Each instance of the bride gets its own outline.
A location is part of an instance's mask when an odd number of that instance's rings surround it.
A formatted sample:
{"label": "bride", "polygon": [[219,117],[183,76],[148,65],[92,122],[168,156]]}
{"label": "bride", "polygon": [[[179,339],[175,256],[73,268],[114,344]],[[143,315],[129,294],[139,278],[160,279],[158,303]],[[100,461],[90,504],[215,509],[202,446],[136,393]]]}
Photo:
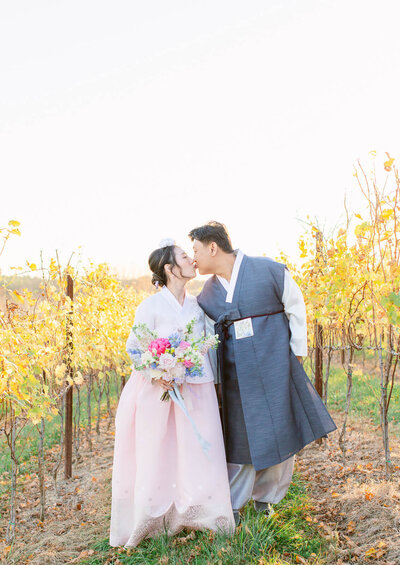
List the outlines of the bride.
{"label": "bride", "polygon": [[[204,362],[204,375],[189,377],[181,390],[186,406],[200,434],[211,446],[206,456],[189,422],[181,408],[171,400],[160,401],[163,391],[171,389],[171,384],[163,379],[151,383],[135,370],[122,391],[115,419],[115,439],[112,478],[112,495],[110,533],[110,546],[137,546],[143,538],[153,537],[165,532],[172,535],[184,528],[220,531],[231,535],[235,527],[231,503],[223,439],[211,365],[206,354]],[[162,288],[159,292],[146,298],[136,309],[135,324],[144,323],[161,338],[183,330],[188,322],[195,318],[195,335],[200,337],[205,327],[204,313],[198,305],[195,297],[185,291],[186,283],[196,276],[193,260],[171,240],[164,240],[149,258],[153,285]],[[135,335],[132,331],[127,342],[127,352],[135,350]]]}

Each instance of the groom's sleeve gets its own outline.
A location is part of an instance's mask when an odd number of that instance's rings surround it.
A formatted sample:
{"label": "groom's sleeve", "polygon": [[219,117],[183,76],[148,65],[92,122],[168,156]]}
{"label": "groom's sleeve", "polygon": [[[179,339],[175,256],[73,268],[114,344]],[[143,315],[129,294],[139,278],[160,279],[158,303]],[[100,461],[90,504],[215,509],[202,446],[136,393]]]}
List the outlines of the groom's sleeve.
{"label": "groom's sleeve", "polygon": [[303,296],[299,287],[287,269],[285,269],[284,288],[282,299],[286,315],[288,319],[291,332],[290,346],[293,352],[297,356],[307,357],[307,322],[306,309]]}

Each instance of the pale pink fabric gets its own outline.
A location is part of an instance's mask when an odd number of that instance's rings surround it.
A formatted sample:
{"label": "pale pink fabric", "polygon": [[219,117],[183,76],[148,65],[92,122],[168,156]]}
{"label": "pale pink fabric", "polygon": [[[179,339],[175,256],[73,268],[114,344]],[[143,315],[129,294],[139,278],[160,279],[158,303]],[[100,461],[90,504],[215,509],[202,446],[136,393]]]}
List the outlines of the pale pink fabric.
{"label": "pale pink fabric", "polygon": [[121,394],[116,415],[114,458],[112,480],[112,499],[110,537],[110,546],[136,546],[143,538],[155,536],[167,531],[170,536],[184,528],[219,530],[228,533],[233,533],[235,527],[231,504],[227,468],[217,401],[213,383],[195,384],[185,384],[183,390],[185,402],[200,433],[211,445],[208,457],[204,454],[189,422],[179,407],[170,400],[164,402],[160,400],[163,389],[146,381],[140,373],[133,371]]}

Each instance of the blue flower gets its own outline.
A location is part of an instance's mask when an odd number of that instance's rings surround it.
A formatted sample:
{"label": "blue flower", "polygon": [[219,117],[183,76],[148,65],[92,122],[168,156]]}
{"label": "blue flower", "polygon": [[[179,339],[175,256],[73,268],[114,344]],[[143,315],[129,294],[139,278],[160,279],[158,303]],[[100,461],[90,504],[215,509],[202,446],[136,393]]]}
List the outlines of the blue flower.
{"label": "blue flower", "polygon": [[198,377],[203,376],[203,367],[198,368],[194,367],[193,367],[189,369],[187,367],[186,372],[186,376],[193,377]]}
{"label": "blue flower", "polygon": [[140,365],[142,352],[140,350],[136,349],[128,349],[127,351],[130,357],[134,363],[139,364]]}
{"label": "blue flower", "polygon": [[182,339],[181,335],[177,332],[175,332],[168,337],[168,341],[170,342],[172,348],[177,348],[182,340]]}

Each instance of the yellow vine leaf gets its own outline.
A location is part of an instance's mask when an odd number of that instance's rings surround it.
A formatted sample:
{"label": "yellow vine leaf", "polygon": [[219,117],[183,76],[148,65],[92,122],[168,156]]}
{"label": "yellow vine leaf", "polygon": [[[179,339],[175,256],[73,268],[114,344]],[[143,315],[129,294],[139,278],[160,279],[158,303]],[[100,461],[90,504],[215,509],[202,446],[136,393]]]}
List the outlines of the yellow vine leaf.
{"label": "yellow vine leaf", "polygon": [[[393,164],[395,160],[394,158],[390,158],[386,161],[384,163],[384,169],[388,172],[390,172]],[[389,157],[389,155],[387,156]]]}
{"label": "yellow vine leaf", "polygon": [[60,365],[58,365],[55,369],[55,374],[56,378],[58,381],[62,381],[63,379],[67,368],[65,364],[64,363]]}
{"label": "yellow vine leaf", "polygon": [[84,379],[81,373],[78,371],[75,375],[74,380],[75,384],[80,385],[84,382]]}
{"label": "yellow vine leaf", "polygon": [[390,219],[394,214],[394,213],[393,209],[386,209],[381,213],[381,217],[385,220]]}

